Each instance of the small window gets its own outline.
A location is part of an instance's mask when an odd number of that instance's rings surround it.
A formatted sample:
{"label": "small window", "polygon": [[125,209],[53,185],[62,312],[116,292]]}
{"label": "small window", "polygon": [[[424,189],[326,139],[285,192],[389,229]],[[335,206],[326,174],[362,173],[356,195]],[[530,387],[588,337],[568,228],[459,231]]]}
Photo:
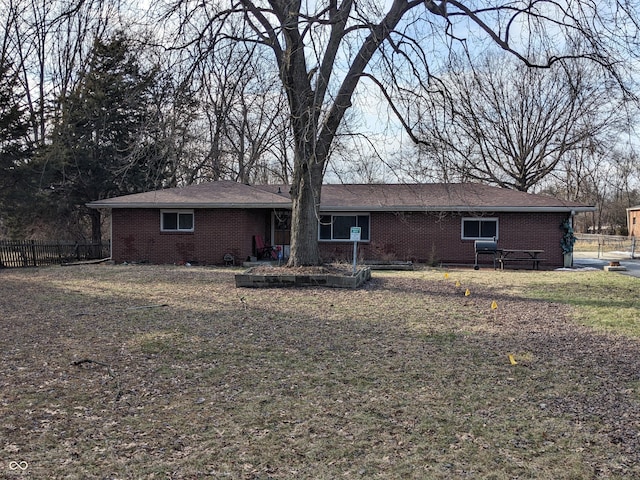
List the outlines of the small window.
{"label": "small window", "polygon": [[361,228],[361,241],[370,241],[369,228],[369,215],[342,214],[338,215],[322,215],[320,219],[319,232],[319,240],[326,241],[350,241],[350,229],[357,226]]}
{"label": "small window", "polygon": [[166,232],[194,232],[194,215],[193,211],[187,210],[166,210],[161,212],[161,231]]}
{"label": "small window", "polygon": [[462,218],[462,239],[472,240],[481,239],[498,239],[498,218]]}

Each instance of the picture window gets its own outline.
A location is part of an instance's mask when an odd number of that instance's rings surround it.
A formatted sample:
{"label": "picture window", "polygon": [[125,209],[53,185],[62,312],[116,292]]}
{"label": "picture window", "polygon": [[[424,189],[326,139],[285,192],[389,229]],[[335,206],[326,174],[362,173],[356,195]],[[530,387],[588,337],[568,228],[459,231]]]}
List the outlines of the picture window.
{"label": "picture window", "polygon": [[319,240],[324,241],[349,241],[351,227],[361,227],[361,241],[370,241],[370,215],[342,214],[332,214],[330,215],[323,215],[320,217],[319,234]]}

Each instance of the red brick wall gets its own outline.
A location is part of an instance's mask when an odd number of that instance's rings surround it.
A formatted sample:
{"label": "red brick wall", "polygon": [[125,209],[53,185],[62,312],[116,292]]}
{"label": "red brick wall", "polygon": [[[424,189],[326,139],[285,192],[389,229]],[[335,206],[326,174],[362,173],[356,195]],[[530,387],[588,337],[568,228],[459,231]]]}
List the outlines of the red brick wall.
{"label": "red brick wall", "polygon": [[563,266],[563,255],[560,243],[564,231],[560,228],[563,221],[567,218],[568,214],[535,213],[537,214],[502,214],[500,222],[500,236],[499,245],[505,248],[522,248],[541,249],[545,251],[541,257],[548,260],[542,265],[558,267]]}
{"label": "red brick wall", "polygon": [[[361,259],[384,260],[396,260],[432,263],[473,264],[475,260],[474,240],[461,240],[462,217],[472,216],[453,213],[426,213],[414,212],[401,214],[387,213],[372,213],[370,219],[370,233],[371,241],[360,243],[358,249],[358,255]],[[533,214],[511,213],[500,213],[485,216],[498,219],[498,246],[503,248],[544,250],[542,268],[563,266],[563,259],[560,243],[562,233],[560,225],[567,214],[539,213]],[[353,242],[321,242],[320,247],[323,258],[351,261],[353,253]],[[478,258],[480,263],[491,263],[493,257],[482,255]]]}
{"label": "red brick wall", "polygon": [[[181,263],[189,261],[204,264],[222,264],[224,253],[232,253],[239,263],[253,254],[253,235],[262,235],[269,240],[268,221],[271,213],[267,210],[251,211],[238,209],[194,210],[194,233],[160,233],[160,209],[114,209],[112,213],[112,259],[117,262]],[[363,260],[407,260],[430,263],[474,264],[474,240],[461,240],[461,220],[464,215],[452,213],[415,213],[372,213],[370,219],[370,242],[359,244],[358,255]],[[560,244],[562,233],[560,225],[567,214],[541,213],[533,214],[502,213],[485,216],[499,219],[499,234],[498,245],[503,248],[544,249],[542,268],[562,266],[563,260]],[[320,250],[324,260],[352,261],[353,242],[320,242]],[[481,255],[479,261],[485,264],[492,262],[491,256]]]}
{"label": "red brick wall", "polygon": [[225,253],[230,253],[235,256],[237,262],[242,262],[253,253],[253,236],[258,234],[268,239],[267,224],[270,212],[266,210],[251,211],[238,209],[194,210],[194,233],[160,232],[160,209],[113,209],[112,214],[112,259],[116,262],[144,262],[166,264],[190,262],[196,262],[200,264],[222,264]]}

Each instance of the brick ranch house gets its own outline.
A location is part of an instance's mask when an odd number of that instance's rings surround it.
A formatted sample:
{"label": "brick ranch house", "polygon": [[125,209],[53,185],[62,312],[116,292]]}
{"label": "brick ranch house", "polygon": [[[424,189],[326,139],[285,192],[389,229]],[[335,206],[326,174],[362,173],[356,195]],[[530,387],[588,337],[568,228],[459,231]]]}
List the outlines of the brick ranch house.
{"label": "brick ranch house", "polygon": [[[323,186],[319,223],[319,247],[324,260],[350,260],[354,246],[350,239],[350,226],[360,226],[362,234],[358,252],[362,260],[402,261],[472,265],[475,260],[474,240],[495,238],[500,248],[544,250],[542,269],[564,265],[560,243],[563,232],[559,226],[577,212],[593,211],[595,207],[559,200],[548,196],[531,194],[479,184],[337,184]],[[226,254],[231,254],[237,263],[256,255],[256,236],[278,246],[286,257],[289,251],[291,203],[287,185],[247,185],[229,181],[215,181],[191,186],[130,195],[91,202],[88,207],[111,210],[111,258],[116,262],[222,264]],[[493,262],[485,256],[481,263]]]}

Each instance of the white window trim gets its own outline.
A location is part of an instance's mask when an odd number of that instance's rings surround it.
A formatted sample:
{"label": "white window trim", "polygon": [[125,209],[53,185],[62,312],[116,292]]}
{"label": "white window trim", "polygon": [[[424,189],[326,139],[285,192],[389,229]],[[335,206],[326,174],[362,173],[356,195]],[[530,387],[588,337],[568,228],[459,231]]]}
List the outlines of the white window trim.
{"label": "white window trim", "polygon": [[[164,209],[160,211],[160,227],[161,232],[172,233],[190,233],[194,232],[195,228],[195,219],[194,210],[182,209]],[[180,229],[179,226],[180,223],[178,218],[177,229],[164,229],[164,213],[177,213],[178,215],[183,214],[190,214],[192,217],[192,229]]]}
{"label": "white window trim", "polygon": [[[360,243],[369,243],[371,240],[371,216],[369,212],[363,213],[365,212],[320,212],[320,217],[325,216],[332,216],[332,224],[333,222],[333,217],[338,216],[352,216],[350,217],[367,216],[369,219],[369,238],[365,240],[361,240]],[[320,227],[320,220],[318,223],[318,241],[327,243],[331,242],[338,243],[350,242],[350,238],[342,239],[333,239],[335,238],[327,239],[321,238]],[[333,236],[333,229],[332,231],[332,238]]]}
{"label": "white window trim", "polygon": [[[486,240],[490,238],[497,241],[499,237],[499,217],[462,217],[461,224],[461,240]],[[464,225],[465,221],[495,221],[496,225],[496,233],[495,237],[464,237]]]}

